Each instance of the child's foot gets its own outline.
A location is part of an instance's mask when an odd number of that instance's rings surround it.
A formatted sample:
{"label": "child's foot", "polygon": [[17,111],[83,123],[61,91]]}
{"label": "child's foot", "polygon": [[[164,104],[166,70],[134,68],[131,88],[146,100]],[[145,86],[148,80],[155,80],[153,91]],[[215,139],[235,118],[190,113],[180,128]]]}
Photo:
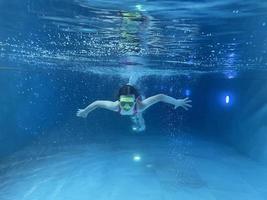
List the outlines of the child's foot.
{"label": "child's foot", "polygon": [[145,125],[135,124],[133,125],[132,126],[132,130],[136,132],[141,132],[145,130]]}

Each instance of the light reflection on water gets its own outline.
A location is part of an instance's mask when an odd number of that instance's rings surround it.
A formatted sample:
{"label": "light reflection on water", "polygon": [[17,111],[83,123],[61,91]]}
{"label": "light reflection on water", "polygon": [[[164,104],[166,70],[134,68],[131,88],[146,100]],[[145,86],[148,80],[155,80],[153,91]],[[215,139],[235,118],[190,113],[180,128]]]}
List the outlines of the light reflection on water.
{"label": "light reflection on water", "polygon": [[138,4],[133,1],[86,1],[82,0],[66,1],[51,1],[47,4],[42,0],[36,1],[30,0],[26,2],[19,1],[11,7],[8,3],[1,3],[0,9],[4,11],[1,18],[6,20],[0,20],[1,29],[0,40],[0,61],[1,67],[9,66],[23,68],[37,67],[69,70],[101,74],[126,76],[130,73],[137,73],[141,75],[170,75],[215,72],[221,72],[233,78],[241,70],[265,69],[267,64],[266,53],[266,11],[267,3],[262,2],[233,0],[212,2],[166,1],[162,2],[142,1]]}

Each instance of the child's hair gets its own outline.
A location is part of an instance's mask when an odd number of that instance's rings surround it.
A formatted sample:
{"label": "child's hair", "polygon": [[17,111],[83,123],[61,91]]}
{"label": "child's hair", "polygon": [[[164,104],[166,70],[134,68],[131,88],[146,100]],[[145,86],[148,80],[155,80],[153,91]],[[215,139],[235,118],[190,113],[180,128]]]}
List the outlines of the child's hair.
{"label": "child's hair", "polygon": [[138,98],[140,96],[137,90],[137,89],[132,86],[127,84],[128,85],[124,85],[120,88],[117,96],[118,98],[119,99],[121,95],[135,95],[135,98]]}

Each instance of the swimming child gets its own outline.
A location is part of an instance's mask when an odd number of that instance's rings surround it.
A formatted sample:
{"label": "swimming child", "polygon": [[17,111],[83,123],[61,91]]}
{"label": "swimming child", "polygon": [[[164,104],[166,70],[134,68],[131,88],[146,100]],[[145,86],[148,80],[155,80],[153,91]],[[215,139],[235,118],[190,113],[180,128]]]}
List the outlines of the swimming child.
{"label": "swimming child", "polygon": [[174,105],[174,108],[181,107],[187,110],[191,107],[190,103],[193,102],[187,98],[181,99],[176,99],[172,97],[162,94],[158,94],[147,98],[143,100],[136,89],[132,85],[126,84],[119,89],[118,96],[118,101],[110,101],[98,100],[92,103],[85,108],[77,110],[77,116],[80,117],[86,118],[89,113],[97,108],[102,108],[116,112],[118,112],[122,115],[127,115],[131,116],[133,123],[134,121],[133,131],[141,131],[145,130],[145,125],[144,120],[142,114],[146,109],[155,104],[159,102],[162,102]]}

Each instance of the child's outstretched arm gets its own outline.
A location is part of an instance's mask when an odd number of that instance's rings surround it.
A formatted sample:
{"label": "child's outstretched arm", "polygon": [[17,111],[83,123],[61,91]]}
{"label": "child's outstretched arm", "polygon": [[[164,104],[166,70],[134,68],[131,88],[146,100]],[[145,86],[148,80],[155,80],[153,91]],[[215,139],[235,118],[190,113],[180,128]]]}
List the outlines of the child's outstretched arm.
{"label": "child's outstretched arm", "polygon": [[117,101],[114,102],[110,101],[106,101],[98,100],[94,102],[87,106],[86,108],[82,109],[78,109],[77,114],[76,112],[77,117],[81,117],[86,118],[88,114],[89,113],[97,108],[102,108],[113,111],[118,111],[119,107],[119,102]]}
{"label": "child's outstretched arm", "polygon": [[185,109],[186,110],[188,110],[189,107],[192,107],[190,103],[193,102],[188,98],[180,99],[176,99],[172,97],[162,94],[157,94],[159,95],[152,96],[142,101],[141,106],[141,108],[140,108],[142,111],[145,110],[151,106],[159,102],[162,102],[171,104],[175,106],[175,110],[177,107],[181,107]]}

